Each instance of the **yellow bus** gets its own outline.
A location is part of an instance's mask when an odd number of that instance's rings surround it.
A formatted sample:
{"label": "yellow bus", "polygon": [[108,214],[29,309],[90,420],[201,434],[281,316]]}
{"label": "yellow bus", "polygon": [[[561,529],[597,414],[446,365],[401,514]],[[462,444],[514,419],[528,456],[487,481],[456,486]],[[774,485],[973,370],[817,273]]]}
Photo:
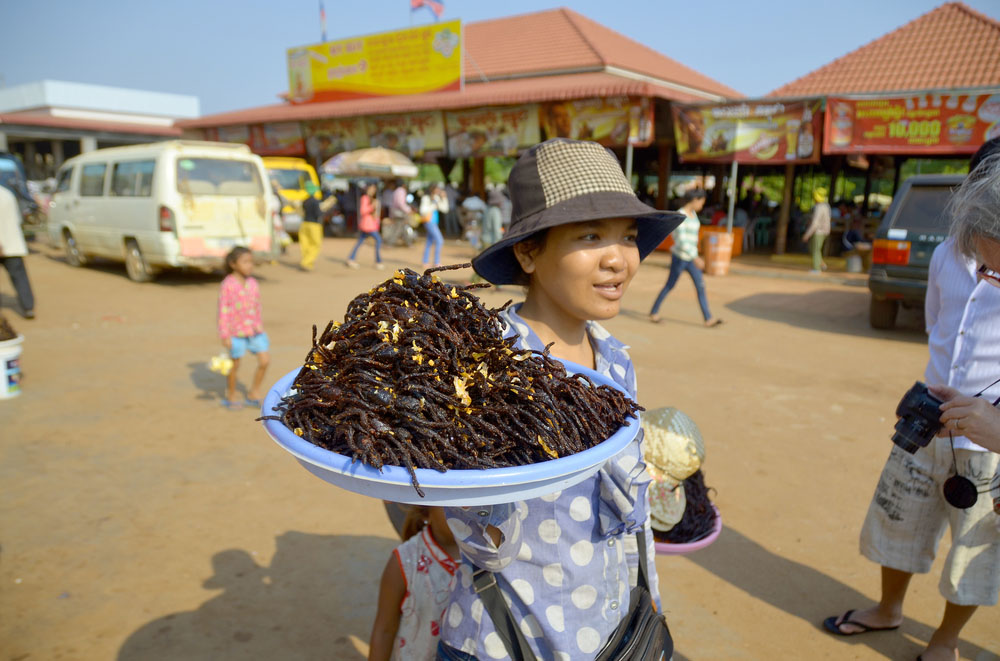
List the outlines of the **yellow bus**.
{"label": "yellow bus", "polygon": [[[304,159],[292,157],[263,157],[263,162],[271,182],[276,185],[278,192],[285,201],[285,205],[282,210],[284,228],[290,235],[297,236],[303,217],[302,203],[307,199],[306,183],[311,181],[319,188],[319,180],[315,169]],[[321,197],[321,193],[316,193],[317,200]]]}

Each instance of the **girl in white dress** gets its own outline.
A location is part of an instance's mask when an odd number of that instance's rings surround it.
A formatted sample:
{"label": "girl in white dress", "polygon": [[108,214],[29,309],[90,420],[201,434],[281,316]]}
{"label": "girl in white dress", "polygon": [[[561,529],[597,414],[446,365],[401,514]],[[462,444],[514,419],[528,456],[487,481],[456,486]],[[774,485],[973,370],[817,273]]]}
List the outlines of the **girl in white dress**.
{"label": "girl in white dress", "polygon": [[412,506],[409,511],[403,529],[404,542],[393,551],[382,574],[377,612],[370,640],[369,661],[394,661],[398,659],[421,661],[434,659],[439,639],[441,617],[447,605],[459,564],[459,550],[441,509],[429,507]]}

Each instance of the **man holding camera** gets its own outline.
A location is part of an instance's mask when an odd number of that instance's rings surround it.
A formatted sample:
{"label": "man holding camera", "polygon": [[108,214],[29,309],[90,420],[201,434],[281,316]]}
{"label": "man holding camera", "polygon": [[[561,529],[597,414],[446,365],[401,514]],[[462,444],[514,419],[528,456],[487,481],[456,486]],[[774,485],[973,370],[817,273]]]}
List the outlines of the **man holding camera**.
{"label": "man holding camera", "polygon": [[[959,635],[979,605],[995,605],[1000,587],[1000,516],[995,512],[989,486],[997,474],[1000,456],[977,443],[1000,447],[1000,422],[993,404],[1000,394],[1000,308],[1000,265],[995,262],[1000,256],[1000,138],[984,144],[970,162],[970,173],[949,206],[953,220],[951,236],[935,250],[930,266],[926,304],[926,318],[930,358],[924,376],[932,394],[943,402],[939,421],[945,425],[938,438],[931,438],[933,431],[906,452],[897,439],[880,478],[861,533],[861,553],[881,566],[881,600],[868,610],[853,610],[827,619],[823,626],[833,634],[847,636],[899,628],[903,620],[903,602],[912,574],[929,572],[944,528],[951,526],[952,544],[938,586],[946,601],[944,616],[918,661],[957,660]],[[957,498],[954,487],[963,481],[964,492]],[[926,421],[935,428],[939,420]]]}

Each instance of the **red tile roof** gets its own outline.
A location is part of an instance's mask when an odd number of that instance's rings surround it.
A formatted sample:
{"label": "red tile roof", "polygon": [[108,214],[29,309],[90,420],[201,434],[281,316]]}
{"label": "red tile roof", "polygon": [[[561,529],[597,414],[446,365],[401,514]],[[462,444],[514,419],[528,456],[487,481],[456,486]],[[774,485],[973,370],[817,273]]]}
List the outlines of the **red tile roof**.
{"label": "red tile roof", "polygon": [[616,67],[724,97],[735,98],[742,94],[658,52],[567,8],[556,9],[471,23],[464,27],[466,39],[465,80],[473,83],[482,75],[489,79],[546,72],[592,68]]}
{"label": "red tile roof", "polygon": [[95,120],[61,117],[42,114],[19,113],[0,114],[0,129],[5,125],[34,126],[75,130],[175,137],[180,137],[183,131],[177,126],[164,126],[118,122],[103,120]]}
{"label": "red tile roof", "polygon": [[951,2],[940,6],[893,31],[772,92],[767,96],[782,97],[833,94],[967,88],[1000,86],[1000,22],[978,12],[959,2]]}
{"label": "red tile roof", "polygon": [[279,104],[220,114],[189,120],[180,120],[174,123],[181,128],[195,128],[268,122],[299,121],[314,119],[466,108],[490,105],[506,105],[609,96],[645,96],[690,102],[703,101],[701,97],[645,82],[601,72],[513,79],[466,86],[465,90],[461,91],[295,105]]}
{"label": "red tile roof", "polygon": [[569,9],[563,8],[472,23],[463,26],[466,54],[464,61],[465,89],[461,91],[296,105],[277,104],[175,122],[178,127],[192,128],[379,114],[562,100],[600,96],[648,96],[688,102],[743,96],[736,91]]}

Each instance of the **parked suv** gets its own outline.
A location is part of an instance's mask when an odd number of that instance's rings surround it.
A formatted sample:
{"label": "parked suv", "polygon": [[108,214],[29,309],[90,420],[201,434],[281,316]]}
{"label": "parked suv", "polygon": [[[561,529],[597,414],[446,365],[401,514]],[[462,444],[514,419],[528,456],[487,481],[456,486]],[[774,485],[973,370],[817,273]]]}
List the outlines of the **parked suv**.
{"label": "parked suv", "polygon": [[926,293],[929,265],[933,251],[948,235],[948,223],[944,211],[952,193],[963,181],[965,175],[917,175],[903,182],[877,231],[873,247],[869,286],[871,292],[870,323],[873,328],[890,329],[894,327],[899,307],[910,308],[923,308]]}

